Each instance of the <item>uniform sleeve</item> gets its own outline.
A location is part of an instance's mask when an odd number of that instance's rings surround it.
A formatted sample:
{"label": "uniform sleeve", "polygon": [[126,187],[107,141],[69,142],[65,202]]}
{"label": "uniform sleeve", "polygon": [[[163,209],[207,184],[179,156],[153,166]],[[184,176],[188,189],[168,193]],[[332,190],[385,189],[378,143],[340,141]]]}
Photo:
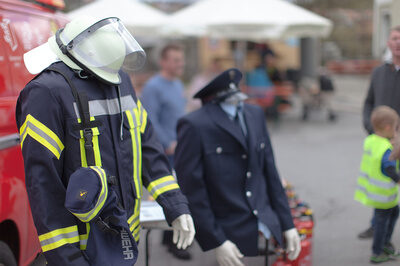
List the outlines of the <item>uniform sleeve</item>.
{"label": "uniform sleeve", "polygon": [[162,104],[160,100],[160,96],[157,92],[156,88],[150,84],[148,82],[144,88],[143,87],[143,92],[141,98],[142,102],[144,106],[148,112],[149,117],[152,122],[152,125],[156,133],[157,137],[164,148],[168,148],[171,144],[168,139],[163,133],[164,130],[162,126],[159,121],[160,114],[161,110],[161,106]]}
{"label": "uniform sleeve", "polygon": [[48,265],[89,265],[80,251],[80,238],[76,221],[74,217],[64,206],[66,186],[62,181],[64,150],[63,114],[60,105],[49,89],[37,82],[31,81],[21,93],[17,103],[16,116],[21,142],[21,147],[24,161],[26,185],[33,217],[41,246],[47,261]]}
{"label": "uniform sleeve", "polygon": [[390,160],[389,158],[392,151],[391,149],[388,149],[384,154],[381,161],[381,169],[382,173],[391,178],[395,183],[399,182],[400,178],[400,176],[398,172],[396,170],[396,161],[394,160]]}
{"label": "uniform sleeve", "polygon": [[[270,199],[271,205],[277,214],[283,231],[294,228],[293,220],[289,206],[287,197],[282,185],[279,175],[276,168],[273,151],[269,135],[267,129],[266,125],[264,123],[265,133],[265,167],[264,171],[267,183],[268,190],[268,194]],[[261,119],[264,121],[264,118]]]}
{"label": "uniform sleeve", "polygon": [[217,222],[211,207],[207,190],[203,175],[203,170],[201,142],[200,136],[193,125],[188,121],[183,118],[178,123],[178,142],[175,153],[175,168],[178,180],[184,194],[187,196],[194,221],[196,229],[196,237],[204,251],[220,246],[226,239],[227,239],[221,227]]}
{"label": "uniform sleeve", "polygon": [[176,179],[172,176],[169,163],[162,146],[159,142],[156,136],[151,122],[147,117],[147,113],[139,101],[138,102],[142,123],[141,125],[142,141],[143,172],[142,173],[143,184],[152,196],[163,208],[166,219],[169,224],[182,214],[190,214],[187,199],[182,193]]}
{"label": "uniform sleeve", "polygon": [[372,134],[373,133],[373,129],[370,120],[371,114],[374,107],[374,97],[375,99],[374,93],[373,82],[374,78],[374,74],[373,73],[372,77],[366,98],[364,102],[363,111],[363,125],[368,134]]}

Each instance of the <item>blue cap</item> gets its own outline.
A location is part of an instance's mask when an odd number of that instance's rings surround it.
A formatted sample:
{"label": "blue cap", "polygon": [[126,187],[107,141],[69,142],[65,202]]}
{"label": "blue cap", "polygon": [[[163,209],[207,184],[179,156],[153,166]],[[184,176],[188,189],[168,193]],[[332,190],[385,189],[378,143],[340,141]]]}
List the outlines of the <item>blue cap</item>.
{"label": "blue cap", "polygon": [[93,166],[89,168],[80,168],[71,175],[69,180],[66,193],[65,206],[68,210],[83,222],[88,222],[94,219],[101,211],[107,198],[108,192],[108,187],[106,174],[102,168]]}
{"label": "blue cap", "polygon": [[223,92],[239,92],[239,83],[242,78],[242,74],[239,70],[235,68],[231,68],[223,72],[215,78],[199,91],[192,97],[195,98],[205,99]]}

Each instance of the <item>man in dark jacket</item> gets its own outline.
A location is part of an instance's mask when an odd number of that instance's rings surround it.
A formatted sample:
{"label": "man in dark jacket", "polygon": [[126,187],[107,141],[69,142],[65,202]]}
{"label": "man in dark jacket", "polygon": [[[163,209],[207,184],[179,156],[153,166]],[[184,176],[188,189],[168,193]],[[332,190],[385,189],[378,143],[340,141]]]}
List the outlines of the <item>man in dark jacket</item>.
{"label": "man in dark jacket", "polygon": [[[400,115],[400,40],[400,26],[396,26],[391,30],[387,44],[392,56],[392,57],[380,66],[374,69],[371,79],[366,99],[365,99],[363,111],[363,125],[368,134],[372,134],[373,131],[370,119],[372,111],[376,106],[385,105],[391,107]],[[373,234],[373,227],[374,219],[372,218],[370,227],[358,235],[360,239],[368,238],[372,238]]]}
{"label": "man in dark jacket", "polygon": [[275,238],[279,244],[283,245],[282,231],[286,239],[290,259],[295,259],[300,251],[300,242],[298,234],[294,227],[286,196],[276,169],[271,145],[265,122],[264,113],[260,108],[242,103],[246,96],[237,88],[242,75],[238,69],[229,69],[218,76],[193,97],[202,99],[203,104],[202,108],[182,118],[178,123],[178,143],[175,155],[175,165],[178,181],[184,194],[187,196],[195,224],[198,242],[204,251],[215,249],[219,265],[242,265],[240,258],[244,256],[256,256],[258,252],[258,232],[262,232],[266,238]]}

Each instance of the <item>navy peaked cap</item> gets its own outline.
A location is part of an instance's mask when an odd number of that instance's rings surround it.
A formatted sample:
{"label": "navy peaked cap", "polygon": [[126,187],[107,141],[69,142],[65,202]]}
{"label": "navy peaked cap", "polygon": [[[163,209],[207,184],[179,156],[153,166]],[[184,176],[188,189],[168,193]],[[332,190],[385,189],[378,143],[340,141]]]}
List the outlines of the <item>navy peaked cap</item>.
{"label": "navy peaked cap", "polygon": [[237,88],[239,87],[239,83],[242,78],[242,74],[239,70],[235,68],[231,68],[223,72],[211,81],[194,95],[193,98],[198,98],[203,99],[216,94],[223,91],[227,91],[231,89],[232,89],[231,84],[232,82]]}

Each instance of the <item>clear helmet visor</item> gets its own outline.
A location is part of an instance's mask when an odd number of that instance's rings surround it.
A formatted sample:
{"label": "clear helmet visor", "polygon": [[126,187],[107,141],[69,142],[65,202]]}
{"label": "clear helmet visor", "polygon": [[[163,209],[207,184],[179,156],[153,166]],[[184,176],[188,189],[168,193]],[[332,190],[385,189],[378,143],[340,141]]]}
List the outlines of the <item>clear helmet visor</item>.
{"label": "clear helmet visor", "polygon": [[135,70],[139,69],[144,65],[146,58],[145,52],[142,48],[121,22],[118,18],[107,18],[96,23],[71,40],[62,31],[60,35],[61,41],[65,44],[70,54],[81,63],[90,69],[113,74],[118,73],[122,65],[129,70]]}

